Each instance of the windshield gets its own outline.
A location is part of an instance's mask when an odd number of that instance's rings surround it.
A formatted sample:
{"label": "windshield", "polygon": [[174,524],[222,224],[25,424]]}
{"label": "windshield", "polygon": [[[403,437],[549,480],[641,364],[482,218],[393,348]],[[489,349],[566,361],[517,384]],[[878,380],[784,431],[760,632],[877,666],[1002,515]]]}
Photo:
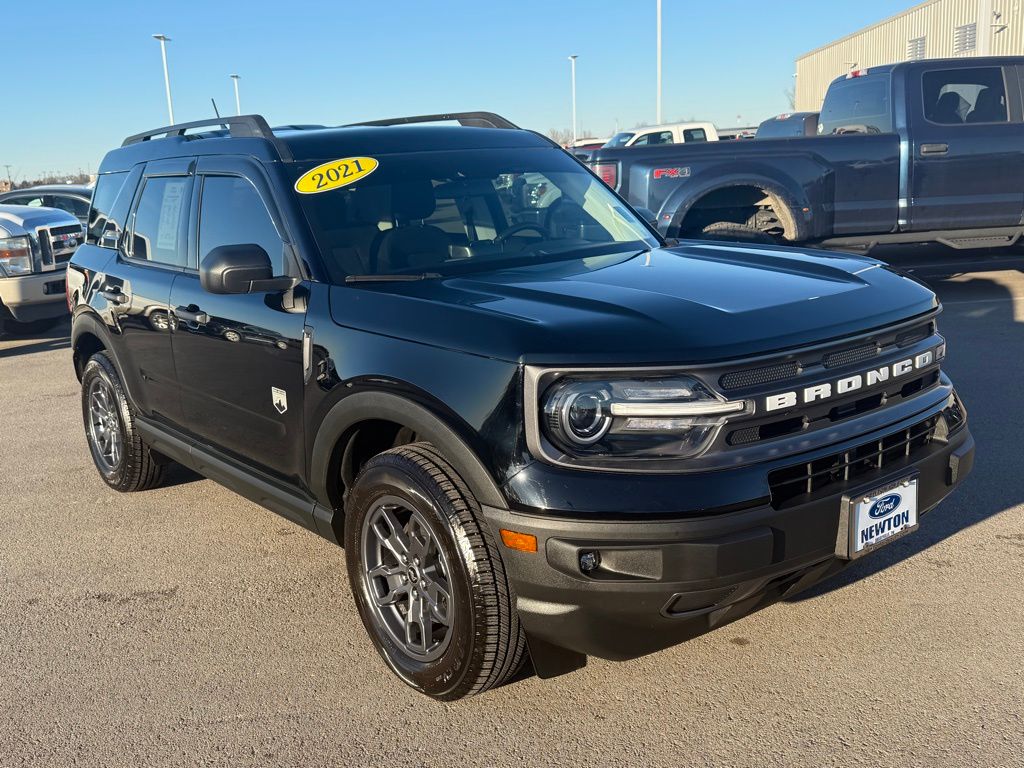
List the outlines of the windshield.
{"label": "windshield", "polygon": [[635,134],[632,132],[621,132],[614,135],[609,141],[605,143],[604,147],[612,148],[617,147],[624,147]]}
{"label": "windshield", "polygon": [[[462,274],[657,247],[658,241],[606,186],[560,149],[548,148],[417,152],[357,159],[374,168],[352,184],[317,193],[298,195],[334,283],[341,283],[349,276],[368,275]],[[295,164],[295,180],[301,177],[320,163]]]}

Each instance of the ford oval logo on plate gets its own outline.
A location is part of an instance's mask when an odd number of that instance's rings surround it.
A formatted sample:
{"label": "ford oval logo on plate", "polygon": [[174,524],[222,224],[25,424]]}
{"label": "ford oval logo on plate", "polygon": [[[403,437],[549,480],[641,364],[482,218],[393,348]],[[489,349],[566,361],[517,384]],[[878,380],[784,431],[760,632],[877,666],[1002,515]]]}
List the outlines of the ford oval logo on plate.
{"label": "ford oval logo on plate", "polygon": [[882,518],[888,515],[898,508],[902,500],[899,494],[893,493],[885,496],[875,501],[868,512],[869,517],[875,519]]}

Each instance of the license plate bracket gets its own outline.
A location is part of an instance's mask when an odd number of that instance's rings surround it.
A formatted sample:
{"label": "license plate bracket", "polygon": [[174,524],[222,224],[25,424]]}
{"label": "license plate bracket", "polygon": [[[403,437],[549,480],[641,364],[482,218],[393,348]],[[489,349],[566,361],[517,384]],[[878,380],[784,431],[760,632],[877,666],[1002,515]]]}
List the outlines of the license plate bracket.
{"label": "license plate bracket", "polygon": [[913,471],[880,485],[866,486],[842,497],[836,545],[836,556],[843,559],[855,560],[919,528],[919,472]]}

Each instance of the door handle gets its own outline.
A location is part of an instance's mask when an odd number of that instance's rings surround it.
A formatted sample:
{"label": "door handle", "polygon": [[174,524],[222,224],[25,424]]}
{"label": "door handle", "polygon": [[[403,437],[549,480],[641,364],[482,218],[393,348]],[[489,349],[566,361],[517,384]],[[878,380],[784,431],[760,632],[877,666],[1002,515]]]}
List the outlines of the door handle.
{"label": "door handle", "polygon": [[185,322],[200,325],[206,325],[210,319],[208,314],[199,310],[192,311],[185,307],[180,306],[175,308],[174,313],[179,319]]}
{"label": "door handle", "polygon": [[930,143],[926,144],[922,144],[920,148],[920,153],[922,156],[931,155],[945,155],[948,151],[948,144],[944,143]]}
{"label": "door handle", "polygon": [[126,293],[122,291],[120,287],[115,286],[106,288],[101,291],[101,296],[109,302],[115,305],[120,305],[128,303],[130,300],[130,296]]}

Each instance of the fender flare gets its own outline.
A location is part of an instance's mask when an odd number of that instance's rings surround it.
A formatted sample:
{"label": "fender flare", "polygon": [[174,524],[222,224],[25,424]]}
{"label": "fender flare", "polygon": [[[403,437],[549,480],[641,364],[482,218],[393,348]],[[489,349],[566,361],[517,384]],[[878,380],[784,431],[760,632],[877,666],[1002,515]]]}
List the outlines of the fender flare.
{"label": "fender flare", "polygon": [[382,419],[401,424],[415,432],[418,437],[435,445],[456,470],[480,504],[506,509],[508,504],[493,477],[473,451],[459,435],[439,417],[422,405],[395,394],[384,392],[360,392],[346,396],[330,409],[318,427],[312,450],[310,465],[310,485],[315,497],[326,503],[329,499],[328,485],[334,456],[337,443],[358,422],[373,419]]}
{"label": "fender flare", "polygon": [[660,219],[667,215],[671,217],[670,230],[680,226],[683,220],[696,203],[710,193],[732,187],[751,186],[760,188],[777,200],[781,209],[776,211],[782,221],[790,242],[802,242],[810,238],[812,229],[810,217],[811,207],[802,189],[789,179],[778,179],[766,174],[736,173],[716,177],[696,186],[680,185],[666,200],[662,207]]}
{"label": "fender flare", "polygon": [[99,317],[89,310],[83,310],[72,316],[70,344],[76,369],[76,375],[79,374],[77,362],[77,348],[79,339],[86,333],[90,333],[99,339],[107,352],[107,356],[115,366],[124,386],[127,391],[127,383],[119,362],[113,352],[113,344],[111,334]]}

